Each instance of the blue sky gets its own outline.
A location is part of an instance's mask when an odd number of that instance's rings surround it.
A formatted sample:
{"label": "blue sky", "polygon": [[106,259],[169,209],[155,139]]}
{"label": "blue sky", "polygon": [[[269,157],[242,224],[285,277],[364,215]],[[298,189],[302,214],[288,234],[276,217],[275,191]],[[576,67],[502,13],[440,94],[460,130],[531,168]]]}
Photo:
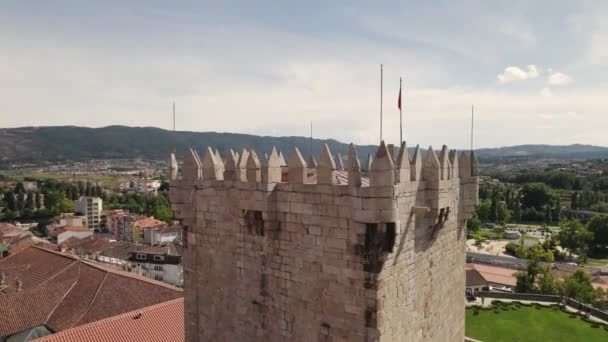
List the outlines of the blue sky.
{"label": "blue sky", "polygon": [[533,143],[563,144],[584,143],[607,146],[608,108],[608,3],[600,1],[519,1],[499,2],[477,1],[364,1],[358,2],[328,1],[51,1],[7,0],[0,2],[0,87],[3,99],[0,126],[59,125],[103,126],[113,124],[171,128],[171,101],[177,102],[177,126],[179,130],[240,132],[264,135],[307,135],[312,120],[316,137],[366,144],[379,141],[379,64],[384,63],[384,137],[395,144],[398,140],[398,113],[396,102],[400,75],[404,77],[404,110],[406,138],[410,144],[468,147],[470,106],[476,105],[476,146],[485,147]]}

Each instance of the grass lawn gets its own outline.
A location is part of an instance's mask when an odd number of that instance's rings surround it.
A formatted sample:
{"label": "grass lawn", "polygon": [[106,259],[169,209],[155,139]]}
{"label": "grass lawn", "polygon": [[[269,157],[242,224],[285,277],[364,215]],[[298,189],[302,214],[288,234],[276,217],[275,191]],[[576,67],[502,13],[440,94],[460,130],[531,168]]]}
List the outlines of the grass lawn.
{"label": "grass lawn", "polygon": [[608,265],[608,259],[602,259],[588,258],[588,262],[585,264],[588,266],[604,266]]}
{"label": "grass lawn", "polygon": [[523,342],[528,341],[532,342],[541,341],[583,341],[587,342],[602,341],[608,341],[608,331],[603,327],[593,328],[590,323],[583,321],[580,317],[570,318],[568,314],[550,307],[545,307],[538,309],[532,306],[524,306],[508,305],[506,310],[498,308],[496,314],[493,309],[480,309],[478,314],[474,316],[474,309],[466,308],[466,336],[486,342],[511,342],[516,341]]}

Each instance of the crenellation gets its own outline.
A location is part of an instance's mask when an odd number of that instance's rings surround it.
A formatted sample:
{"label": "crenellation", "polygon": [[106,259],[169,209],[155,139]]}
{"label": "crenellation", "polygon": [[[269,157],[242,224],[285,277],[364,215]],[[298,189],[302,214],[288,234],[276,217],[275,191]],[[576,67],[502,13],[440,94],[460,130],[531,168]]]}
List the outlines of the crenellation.
{"label": "crenellation", "polygon": [[[438,157],[430,147],[423,159],[418,146],[410,162],[406,144],[402,143],[396,160],[383,141],[369,164],[368,177],[363,177],[356,147],[350,144],[346,170],[340,170],[327,145],[323,146],[315,174],[296,147],[286,163],[275,147],[261,163],[255,151],[244,151],[239,155],[229,150],[223,161],[208,147],[202,164],[195,150],[186,155],[181,178],[176,175],[170,179],[170,195],[173,211],[185,227],[184,255],[186,330],[186,341],[338,341],[461,341],[464,337],[464,237],[461,233],[477,201],[478,163],[474,155],[460,154],[443,147]],[[173,171],[171,157],[168,168]]]}
{"label": "crenellation", "polygon": [[296,147],[293,151],[292,155],[287,163],[288,171],[288,182],[294,184],[305,184],[307,181],[307,165],[298,148]]}
{"label": "crenellation", "polygon": [[246,176],[247,182],[252,183],[259,183],[262,181],[261,172],[261,163],[255,151],[251,149],[246,165]]}
{"label": "crenellation", "polygon": [[413,181],[420,181],[422,177],[422,158],[420,148],[418,144],[415,149],[415,151],[410,164],[410,180]]}
{"label": "crenellation", "polygon": [[317,167],[317,184],[337,184],[336,171],[336,165],[328,145],[324,143],[321,147],[321,150],[319,159],[319,163]]}

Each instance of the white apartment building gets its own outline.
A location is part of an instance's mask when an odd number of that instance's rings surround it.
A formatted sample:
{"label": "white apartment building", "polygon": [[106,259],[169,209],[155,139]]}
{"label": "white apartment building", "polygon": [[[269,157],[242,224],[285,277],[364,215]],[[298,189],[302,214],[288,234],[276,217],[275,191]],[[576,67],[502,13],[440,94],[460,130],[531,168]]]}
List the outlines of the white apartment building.
{"label": "white apartment building", "polygon": [[100,227],[102,207],[102,199],[98,197],[84,196],[75,201],[75,212],[84,215],[86,218],[86,225],[91,229],[99,229]]}

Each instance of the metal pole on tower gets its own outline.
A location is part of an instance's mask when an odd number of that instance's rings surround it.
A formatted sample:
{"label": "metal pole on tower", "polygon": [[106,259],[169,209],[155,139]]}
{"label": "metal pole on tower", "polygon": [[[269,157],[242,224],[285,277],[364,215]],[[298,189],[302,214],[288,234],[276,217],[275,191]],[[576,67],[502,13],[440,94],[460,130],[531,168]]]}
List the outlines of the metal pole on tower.
{"label": "metal pole on tower", "polygon": [[380,142],[382,142],[383,134],[383,110],[382,112],[383,106],[383,64],[380,64]]}
{"label": "metal pole on tower", "polygon": [[473,151],[473,147],[474,131],[474,107],[472,104],[471,109],[471,130],[470,135],[471,133],[470,140],[470,150]]}
{"label": "metal pole on tower", "polygon": [[173,115],[173,153],[176,153],[176,126],[175,121],[176,123],[175,116],[175,101],[173,101],[172,109]]}
{"label": "metal pole on tower", "polygon": [[400,118],[400,147],[403,142],[403,133],[402,106],[402,79],[400,76],[399,100],[399,104]]}
{"label": "metal pole on tower", "polygon": [[312,120],[310,123],[310,139],[309,154],[312,158],[313,154],[313,146],[312,148],[313,142],[313,135]]}

